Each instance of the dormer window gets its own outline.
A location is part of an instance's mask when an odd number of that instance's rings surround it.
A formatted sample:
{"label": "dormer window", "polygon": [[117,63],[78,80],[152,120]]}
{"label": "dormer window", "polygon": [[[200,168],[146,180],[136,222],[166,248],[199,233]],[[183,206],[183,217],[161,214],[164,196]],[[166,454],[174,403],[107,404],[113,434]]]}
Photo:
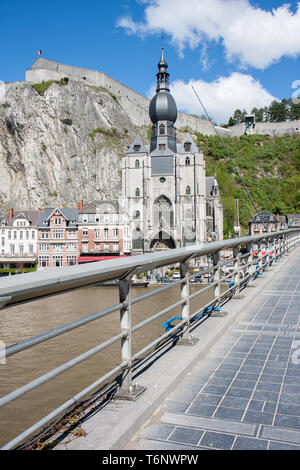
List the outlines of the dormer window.
{"label": "dormer window", "polygon": [[185,152],[190,152],[191,150],[191,143],[189,142],[185,142],[184,144],[184,148]]}
{"label": "dormer window", "polygon": [[134,145],[133,148],[134,151],[137,152],[141,150],[141,146],[139,145]]}

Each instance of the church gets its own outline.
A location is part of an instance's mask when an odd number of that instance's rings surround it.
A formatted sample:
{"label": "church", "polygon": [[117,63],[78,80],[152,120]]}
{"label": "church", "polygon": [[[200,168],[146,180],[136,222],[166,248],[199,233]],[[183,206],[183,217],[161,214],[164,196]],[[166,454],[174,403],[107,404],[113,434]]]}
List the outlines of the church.
{"label": "church", "polygon": [[215,177],[206,177],[204,157],[190,135],[186,133],[181,143],[177,141],[175,124],[177,117],[177,107],[174,99],[170,92],[168,67],[163,48],[158,66],[156,93],[150,102],[149,113],[152,124],[150,145],[144,144],[141,138],[137,136],[122,161],[122,206],[129,216],[133,253],[144,253],[161,250],[184,247],[223,239],[223,214],[218,183]]}

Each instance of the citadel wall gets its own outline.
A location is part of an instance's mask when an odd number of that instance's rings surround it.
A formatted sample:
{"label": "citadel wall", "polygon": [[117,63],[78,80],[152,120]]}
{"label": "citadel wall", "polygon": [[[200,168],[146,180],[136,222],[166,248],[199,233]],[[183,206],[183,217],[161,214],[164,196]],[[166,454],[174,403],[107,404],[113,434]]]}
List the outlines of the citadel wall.
{"label": "citadel wall", "polygon": [[[26,81],[34,83],[38,83],[44,80],[59,80],[64,77],[80,81],[89,85],[103,87],[116,96],[122,107],[130,116],[134,124],[138,126],[147,126],[152,125],[149,116],[149,106],[150,100],[102,72],[83,68],[64,65],[57,62],[42,58],[40,58],[32,65],[32,69],[26,71]],[[177,129],[183,129],[187,127],[194,131],[197,131],[206,135],[210,135],[214,134],[214,130],[208,121],[183,113],[179,112],[176,124]],[[218,131],[223,135],[231,135],[227,129],[217,127]]]}

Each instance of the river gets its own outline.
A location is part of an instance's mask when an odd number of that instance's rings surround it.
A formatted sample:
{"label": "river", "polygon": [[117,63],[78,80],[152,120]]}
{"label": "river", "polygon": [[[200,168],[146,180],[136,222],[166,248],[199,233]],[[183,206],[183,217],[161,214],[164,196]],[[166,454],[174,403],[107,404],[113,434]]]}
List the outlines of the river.
{"label": "river", "polygon": [[[87,386],[121,362],[120,353],[120,343],[118,342],[96,355],[11,403],[0,410],[0,447]],[[67,323],[74,321],[111,305],[119,303],[118,289],[114,287],[91,287],[0,310],[0,340],[5,342],[6,347]],[[119,321],[120,315],[118,310],[108,316],[83,326],[65,334],[10,357],[6,359],[6,364],[0,364],[0,393],[1,397],[34,379],[119,333],[120,325]],[[155,313],[180,299],[180,288],[177,286],[134,305],[132,315],[133,326]],[[176,309],[155,321],[133,334],[133,353],[137,352],[165,331],[162,324],[165,320],[179,314],[180,310]],[[213,297],[211,288],[191,301],[191,313],[206,303]],[[146,288],[133,288],[132,298],[157,287],[150,286]],[[191,286],[191,291],[202,286]]]}

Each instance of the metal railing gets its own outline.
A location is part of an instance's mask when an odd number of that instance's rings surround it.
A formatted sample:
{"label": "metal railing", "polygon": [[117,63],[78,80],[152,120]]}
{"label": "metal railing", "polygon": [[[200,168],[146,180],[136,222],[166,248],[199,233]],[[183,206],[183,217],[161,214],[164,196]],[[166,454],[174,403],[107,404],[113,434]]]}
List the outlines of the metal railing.
{"label": "metal railing", "polygon": [[[300,229],[292,229],[273,233],[232,239],[183,248],[107,261],[102,261],[82,266],[75,266],[2,278],[0,288],[0,309],[89,286],[103,281],[119,280],[119,303],[107,308],[29,339],[7,347],[5,351],[5,358],[37,345],[120,310],[120,333],[93,348],[6,395],[0,399],[1,408],[67,370],[117,342],[121,343],[121,361],[114,368],[57,408],[5,445],[2,449],[13,449],[47,424],[68,410],[94,389],[104,384],[107,380],[121,376],[121,385],[117,394],[119,398],[135,400],[142,394],[145,388],[132,382],[133,365],[147,353],[163,341],[177,334],[182,345],[193,345],[198,341],[191,333],[191,327],[195,319],[208,317],[231,297],[240,295],[241,290],[247,286],[300,241]],[[131,280],[134,275],[156,269],[180,264],[180,279],[133,298],[131,294]],[[182,308],[179,322],[142,349],[133,355],[131,346],[132,334],[178,307]],[[159,311],[133,327],[131,321],[132,305],[174,287],[180,286],[181,296],[180,300]],[[189,273],[190,260],[209,255],[213,261],[212,266],[193,274]],[[190,301],[208,289],[213,289],[213,300],[190,313]],[[190,284],[197,286],[197,281],[209,275],[207,286],[191,293]],[[233,256],[225,261],[220,259],[221,251],[233,249]],[[240,246],[246,247],[246,252],[241,253]],[[225,268],[229,266],[233,269],[226,273]],[[256,255],[254,258],[254,246],[256,246]]]}

